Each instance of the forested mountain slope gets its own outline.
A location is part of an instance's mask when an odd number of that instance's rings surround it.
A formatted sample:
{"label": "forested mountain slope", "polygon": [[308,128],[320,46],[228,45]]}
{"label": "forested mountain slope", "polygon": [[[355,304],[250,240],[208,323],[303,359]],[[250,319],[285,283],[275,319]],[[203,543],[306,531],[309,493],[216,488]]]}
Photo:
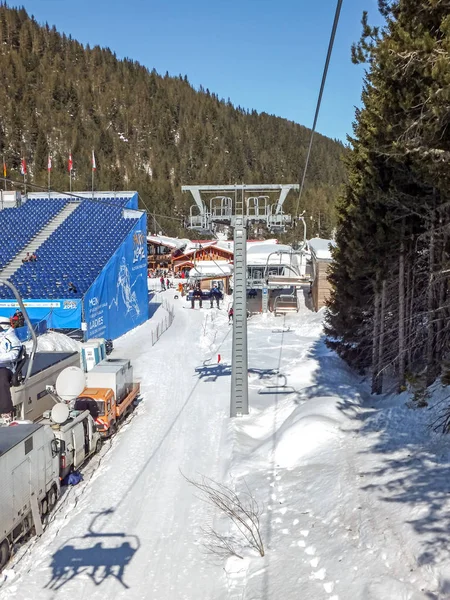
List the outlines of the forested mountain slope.
{"label": "forested mountain slope", "polygon": [[[22,155],[27,159],[30,182],[47,186],[47,156],[52,155],[52,188],[68,189],[68,154],[72,151],[74,171],[73,190],[83,190],[91,188],[91,152],[95,149],[97,167],[96,189],[137,189],[151,211],[164,214],[185,214],[190,198],[181,195],[180,184],[194,184],[298,182],[305,160],[310,130],[295,123],[263,113],[249,112],[220,99],[208,90],[195,91],[186,77],[162,76],[131,60],[120,60],[108,49],[86,47],[47,25],[41,26],[23,9],[13,9],[1,4],[0,9],[1,84],[0,89],[0,155],[4,155],[10,178],[20,179],[20,162]],[[345,177],[341,157],[344,151],[342,144],[318,134],[314,141],[305,200],[313,227],[320,214],[322,235],[328,235],[334,223],[334,203]],[[173,222],[163,221],[168,230],[174,232]]]}

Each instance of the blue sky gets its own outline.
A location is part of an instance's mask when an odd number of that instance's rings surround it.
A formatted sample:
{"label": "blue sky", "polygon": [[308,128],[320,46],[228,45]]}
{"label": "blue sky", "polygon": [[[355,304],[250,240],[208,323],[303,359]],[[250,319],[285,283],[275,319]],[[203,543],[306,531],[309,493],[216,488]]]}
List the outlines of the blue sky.
{"label": "blue sky", "polygon": [[[47,23],[85,44],[107,46],[120,58],[129,57],[162,74],[168,71],[170,75],[187,75],[192,85],[197,88],[201,85],[236,105],[277,115],[311,127],[337,0],[36,0],[23,0],[20,4],[41,23]],[[351,133],[355,104],[359,106],[364,72],[364,67],[352,65],[350,58],[350,44],[360,38],[362,10],[368,10],[370,23],[381,23],[376,7],[376,0],[344,0],[317,127],[320,133],[345,141],[347,133]],[[10,6],[19,4],[10,0]]]}

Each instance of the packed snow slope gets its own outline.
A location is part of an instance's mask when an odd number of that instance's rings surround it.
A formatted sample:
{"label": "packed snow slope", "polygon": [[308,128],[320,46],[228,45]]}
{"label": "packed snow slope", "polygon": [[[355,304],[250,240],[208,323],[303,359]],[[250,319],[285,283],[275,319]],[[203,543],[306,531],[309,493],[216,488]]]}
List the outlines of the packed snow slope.
{"label": "packed snow slope", "polygon": [[[129,356],[142,386],[142,402],[115,438],[84,468],[84,481],[64,494],[41,539],[24,543],[4,573],[0,600],[56,599],[75,600],[114,598],[152,600],[441,600],[450,598],[449,524],[450,516],[449,440],[428,428],[444,404],[438,403],[447,394],[437,386],[428,410],[412,410],[406,406],[407,395],[371,397],[365,384],[325,347],[321,334],[323,315],[311,312],[304,301],[298,314],[275,318],[271,315],[257,315],[248,319],[250,415],[229,420],[231,331],[226,314],[227,300],[221,309],[191,309],[170,290],[156,295],[175,304],[175,321],[153,347],[151,332],[164,317],[164,308],[158,308],[149,322],[115,342],[115,356]],[[242,558],[206,554],[208,525],[225,535],[235,533],[226,518],[211,509],[182,475],[195,479],[207,476],[241,493],[250,493],[261,507],[260,530],[265,552],[263,557],[237,539],[231,545]]]}

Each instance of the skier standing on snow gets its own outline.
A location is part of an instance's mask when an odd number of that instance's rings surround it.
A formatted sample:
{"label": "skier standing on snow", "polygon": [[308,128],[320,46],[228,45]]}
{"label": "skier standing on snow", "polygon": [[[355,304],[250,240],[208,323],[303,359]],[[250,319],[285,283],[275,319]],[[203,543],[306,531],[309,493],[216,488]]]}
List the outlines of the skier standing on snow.
{"label": "skier standing on snow", "polygon": [[231,323],[233,320],[233,315],[234,313],[233,306],[231,306],[228,312],[229,323]]}
{"label": "skier standing on snow", "polygon": [[161,287],[161,291],[165,291],[166,287],[165,289],[165,283],[164,276],[161,276],[160,279]]}

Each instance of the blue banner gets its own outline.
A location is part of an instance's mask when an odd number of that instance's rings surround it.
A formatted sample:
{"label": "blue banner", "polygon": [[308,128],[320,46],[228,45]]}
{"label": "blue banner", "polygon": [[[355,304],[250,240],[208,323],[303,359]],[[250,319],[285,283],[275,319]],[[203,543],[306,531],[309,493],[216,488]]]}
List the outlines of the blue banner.
{"label": "blue banner", "polygon": [[[110,339],[115,339],[144,322],[148,319],[147,260],[147,233],[146,213],[141,213],[140,217],[124,242],[112,257],[103,270],[84,296],[84,319],[86,327],[85,339],[100,337]],[[129,218],[136,218],[137,212],[130,210]]]}
{"label": "blue banner", "polygon": [[[31,339],[31,335],[29,329],[27,325],[21,327],[16,327],[14,330],[17,336],[20,341],[24,342]],[[41,335],[47,332],[47,322],[44,320],[40,321],[32,321],[32,326],[36,334],[37,335]]]}
{"label": "blue banner", "polygon": [[[69,329],[80,328],[82,301],[78,298],[70,299],[54,299],[50,300],[42,299],[23,300],[28,315],[31,321],[35,322],[40,321],[46,321],[48,328],[55,329]],[[0,300],[0,315],[10,318],[19,307],[18,303],[14,300]]]}

